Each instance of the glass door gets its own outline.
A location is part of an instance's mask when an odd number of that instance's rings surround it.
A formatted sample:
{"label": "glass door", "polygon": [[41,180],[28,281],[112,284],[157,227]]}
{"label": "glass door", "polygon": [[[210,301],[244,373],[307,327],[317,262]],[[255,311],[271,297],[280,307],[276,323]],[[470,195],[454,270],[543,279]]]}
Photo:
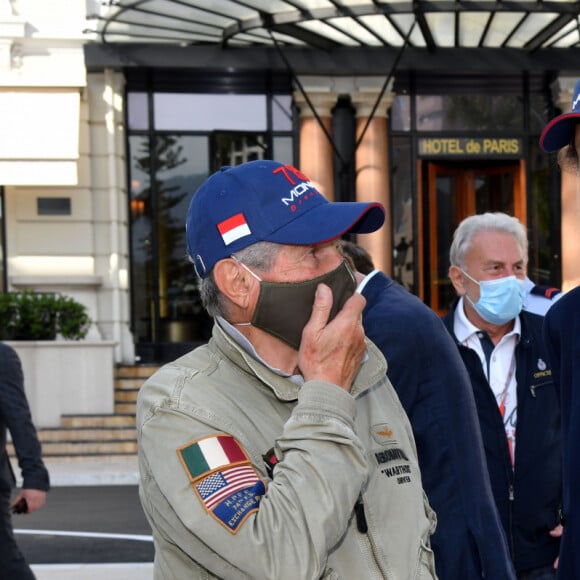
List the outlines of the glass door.
{"label": "glass door", "polygon": [[433,309],[440,314],[446,313],[455,297],[455,292],[448,276],[449,261],[448,256],[454,230],[465,217],[478,213],[501,211],[516,217],[526,224],[525,181],[525,168],[522,161],[498,165],[488,164],[468,167],[431,163],[427,163],[428,195],[428,236],[425,242],[427,292],[428,302]]}

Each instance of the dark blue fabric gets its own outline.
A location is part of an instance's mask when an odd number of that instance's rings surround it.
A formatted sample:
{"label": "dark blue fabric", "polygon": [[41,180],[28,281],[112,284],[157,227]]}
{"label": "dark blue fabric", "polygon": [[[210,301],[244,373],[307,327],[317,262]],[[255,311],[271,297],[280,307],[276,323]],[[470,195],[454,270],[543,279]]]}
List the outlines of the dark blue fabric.
{"label": "dark blue fabric", "polygon": [[557,577],[556,572],[552,564],[548,566],[545,566],[521,573],[517,576],[518,580],[553,580]]}
{"label": "dark blue fabric", "polygon": [[16,352],[6,344],[0,343],[0,501],[1,505],[0,524],[0,577],[5,577],[1,574],[9,569],[10,573],[6,578],[22,579],[34,578],[17,547],[13,537],[10,509],[10,494],[15,482],[6,449],[7,431],[10,432],[22,474],[24,489],[49,490],[49,476],[41,458],[41,448],[31,416],[24,390],[22,367]]}
{"label": "dark blue fabric", "polygon": [[563,509],[565,521],[559,561],[558,578],[564,580],[580,578],[580,399],[580,286],[565,294],[547,313],[544,323],[544,334],[555,381],[559,389],[562,417],[563,463],[564,491]]}
{"label": "dark blue fabric", "polygon": [[380,272],[371,278],[362,292],[368,302],[362,315],[366,335],[380,348],[388,362],[388,375],[409,417],[415,436],[424,488],[438,519],[437,530],[431,539],[439,580],[473,580],[479,578],[498,580],[515,578],[502,528],[493,501],[486,469],[474,402],[466,372],[454,344],[437,315],[416,297]]}
{"label": "dark blue fabric", "polygon": [[[549,533],[559,522],[558,513],[561,506],[562,488],[560,438],[560,415],[557,397],[542,336],[543,317],[523,311],[520,316],[522,332],[520,341],[516,349],[516,373],[518,406],[514,476],[503,422],[494,396],[483,371],[479,357],[474,351],[458,343],[459,351],[470,375],[494,498],[504,527],[517,572],[552,565],[559,552],[559,539],[550,537]],[[453,338],[453,317],[458,302],[455,302],[450,313],[442,319]]]}

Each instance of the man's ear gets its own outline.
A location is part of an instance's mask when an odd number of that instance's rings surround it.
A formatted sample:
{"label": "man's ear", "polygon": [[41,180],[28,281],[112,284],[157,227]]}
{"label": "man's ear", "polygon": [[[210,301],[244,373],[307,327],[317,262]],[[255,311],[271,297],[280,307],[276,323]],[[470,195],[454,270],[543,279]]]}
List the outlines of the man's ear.
{"label": "man's ear", "polygon": [[221,293],[240,308],[247,308],[250,302],[250,291],[254,283],[252,276],[237,262],[230,258],[218,261],[214,267],[214,280]]}
{"label": "man's ear", "polygon": [[459,296],[463,296],[466,292],[464,284],[464,277],[461,269],[457,266],[452,265],[449,269],[449,277],[456,291]]}

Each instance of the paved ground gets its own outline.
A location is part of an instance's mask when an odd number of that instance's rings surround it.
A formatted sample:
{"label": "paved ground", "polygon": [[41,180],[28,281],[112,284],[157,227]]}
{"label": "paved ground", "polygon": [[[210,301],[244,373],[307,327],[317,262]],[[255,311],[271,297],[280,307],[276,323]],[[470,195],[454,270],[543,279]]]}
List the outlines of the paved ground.
{"label": "paved ground", "polygon": [[150,528],[142,511],[138,498],[138,475],[136,459],[68,461],[46,461],[53,487],[43,510],[26,516],[15,516],[14,523],[18,542],[31,565],[38,580],[153,580],[152,562],[154,554]]}

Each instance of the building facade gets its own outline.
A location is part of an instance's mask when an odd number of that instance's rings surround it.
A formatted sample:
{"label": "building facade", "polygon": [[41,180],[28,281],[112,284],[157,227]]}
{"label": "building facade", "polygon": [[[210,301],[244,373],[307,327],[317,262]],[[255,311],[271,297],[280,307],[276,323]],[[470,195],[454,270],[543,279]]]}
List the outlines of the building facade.
{"label": "building facade", "polygon": [[[208,339],[210,324],[199,303],[192,269],[186,258],[183,226],[187,203],[201,182],[219,167],[259,158],[273,158],[299,167],[332,200],[379,200],[387,206],[387,222],[380,232],[360,238],[377,265],[439,312],[445,312],[453,293],[447,277],[447,254],[453,230],[462,217],[481,211],[506,211],[526,223],[530,239],[529,275],[537,282],[570,288],[580,283],[577,247],[580,243],[580,204],[575,180],[559,171],[554,158],[539,151],[538,138],[545,123],[558,112],[571,109],[572,84],[580,75],[580,59],[525,55],[507,48],[499,56],[483,46],[460,50],[444,47],[432,53],[410,45],[384,51],[341,47],[334,50],[195,44],[138,38],[115,44],[102,33],[111,9],[104,3],[63,0],[0,0],[0,291],[28,289],[63,292],[86,304],[95,323],[90,336],[115,342],[116,363],[163,362]],[[117,15],[127,34],[130,20]],[[101,28],[95,27],[90,15],[101,17]],[[151,4],[150,19],[160,18]]]}

